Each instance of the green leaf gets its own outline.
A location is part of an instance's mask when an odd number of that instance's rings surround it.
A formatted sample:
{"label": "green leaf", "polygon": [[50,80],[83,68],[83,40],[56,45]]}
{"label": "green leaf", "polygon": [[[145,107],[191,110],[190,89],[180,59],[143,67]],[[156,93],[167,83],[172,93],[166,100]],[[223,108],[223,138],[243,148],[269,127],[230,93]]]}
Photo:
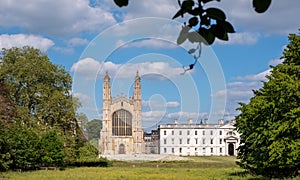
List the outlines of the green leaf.
{"label": "green leaf", "polygon": [[184,10],[192,10],[192,9],[194,5],[194,1],[192,0],[185,0],[182,4],[181,9]]}
{"label": "green leaf", "polygon": [[223,28],[223,27],[218,24],[215,24],[211,26],[210,29],[210,30],[218,39],[227,41],[228,40],[228,36],[227,33]]}
{"label": "green leaf", "polygon": [[234,33],[235,32],[234,28],[229,22],[225,21],[217,21],[217,24],[223,27],[224,30],[229,33]]}
{"label": "green leaf", "polygon": [[184,17],[183,16],[184,12],[185,13],[181,8],[173,17],[172,19],[174,19],[180,16]]}
{"label": "green leaf", "polygon": [[189,32],[188,35],[188,40],[192,43],[197,42],[201,42],[201,37],[197,32],[193,31],[194,32]]}
{"label": "green leaf", "polygon": [[214,0],[202,0],[203,3],[206,3],[212,1]]}
{"label": "green leaf", "polygon": [[205,28],[200,28],[199,30],[199,34],[202,36],[205,41],[204,43],[207,45],[211,45],[214,41],[215,40],[215,36],[212,32]]}
{"label": "green leaf", "polygon": [[183,43],[187,38],[188,36],[188,32],[190,28],[187,26],[183,26],[181,32],[180,32],[178,37],[177,40],[177,44],[179,45]]}
{"label": "green leaf", "polygon": [[217,20],[221,20],[225,21],[226,17],[225,13],[221,10],[217,8],[208,8],[206,11],[206,15],[211,18]]}
{"label": "green leaf", "polygon": [[211,23],[210,17],[209,19],[206,15],[205,15],[201,17],[201,21],[200,24],[203,25],[208,26],[209,27]]}
{"label": "green leaf", "polygon": [[272,0],[253,0],[253,7],[257,13],[263,13],[268,9],[270,5]]}
{"label": "green leaf", "polygon": [[189,19],[189,25],[190,27],[195,26],[197,25],[199,21],[197,17],[193,17]]}
{"label": "green leaf", "polygon": [[184,14],[182,10],[183,9],[179,9],[176,14],[171,18],[174,19],[179,17],[179,16],[183,17],[183,13]]}
{"label": "green leaf", "polygon": [[128,5],[128,1],[130,0],[114,0],[115,4],[119,6],[120,7],[127,6]]}
{"label": "green leaf", "polygon": [[193,54],[196,50],[197,49],[193,48],[188,51],[189,54]]}
{"label": "green leaf", "polygon": [[195,16],[197,16],[201,14],[202,13],[200,8],[199,7],[195,7],[194,9],[188,11],[189,14]]}

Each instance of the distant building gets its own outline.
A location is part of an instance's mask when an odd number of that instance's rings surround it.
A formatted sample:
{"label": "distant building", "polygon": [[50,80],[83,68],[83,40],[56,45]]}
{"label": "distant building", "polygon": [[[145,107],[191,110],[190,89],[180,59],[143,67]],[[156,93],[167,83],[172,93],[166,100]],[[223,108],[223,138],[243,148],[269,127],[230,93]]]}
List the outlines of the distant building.
{"label": "distant building", "polygon": [[191,119],[188,124],[178,124],[176,119],[173,124],[159,125],[158,130],[159,130],[160,140],[159,142],[160,154],[170,154],[188,156],[211,156],[209,155],[224,156],[228,155],[232,156],[236,156],[240,141],[240,135],[234,129],[234,122],[224,123],[224,120],[219,120],[219,124],[208,124],[208,119],[206,119],[204,124],[193,124]]}
{"label": "distant building", "polygon": [[151,133],[145,133],[144,137],[145,145],[145,153],[148,154],[159,154],[159,131],[157,130],[152,130]]}
{"label": "distant building", "polygon": [[104,78],[103,91],[103,113],[102,128],[100,133],[99,150],[99,154],[100,156],[120,154],[138,154],[145,153],[144,146],[144,140],[143,138],[144,134],[143,130],[141,126],[141,108],[142,104],[141,99],[141,87],[140,78],[137,72],[135,79],[133,97],[129,98],[130,97],[120,96],[113,99],[111,95],[110,82],[110,78],[107,71]]}

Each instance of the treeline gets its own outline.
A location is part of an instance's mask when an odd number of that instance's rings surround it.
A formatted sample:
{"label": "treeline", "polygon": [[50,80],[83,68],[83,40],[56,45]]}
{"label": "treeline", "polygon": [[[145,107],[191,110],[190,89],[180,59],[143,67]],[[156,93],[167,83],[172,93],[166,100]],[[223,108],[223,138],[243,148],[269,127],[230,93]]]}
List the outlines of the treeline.
{"label": "treeline", "polygon": [[94,162],[98,153],[97,149],[87,141],[78,125],[76,118],[76,110],[80,105],[78,99],[72,97],[71,91],[72,79],[68,72],[61,66],[51,63],[48,57],[39,50],[31,47],[26,46],[21,48],[2,49],[0,56],[0,170],[3,171],[10,169],[31,169],[40,166],[59,166],[71,164],[75,164],[84,160],[89,161],[89,159]]}

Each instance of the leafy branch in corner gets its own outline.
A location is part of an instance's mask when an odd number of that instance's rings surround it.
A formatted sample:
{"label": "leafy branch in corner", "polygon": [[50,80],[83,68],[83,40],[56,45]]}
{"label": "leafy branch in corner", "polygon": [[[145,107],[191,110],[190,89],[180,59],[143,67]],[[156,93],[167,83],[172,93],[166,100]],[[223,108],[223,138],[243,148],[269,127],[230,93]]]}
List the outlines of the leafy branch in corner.
{"label": "leafy branch in corner", "polygon": [[[220,40],[227,41],[229,40],[228,33],[235,33],[234,27],[232,25],[229,21],[227,21],[225,13],[221,9],[214,7],[205,8],[205,5],[213,1],[217,1],[219,2],[222,0],[178,0],[179,10],[175,14],[172,19],[175,19],[179,17],[184,18],[185,15],[189,16],[189,21],[184,23],[177,39],[177,44],[179,45],[183,43],[187,40],[192,44],[196,44],[196,48],[193,48],[188,51],[189,54],[193,55],[194,63],[186,67],[183,66],[184,71],[183,74],[188,71],[193,69],[195,65],[200,58],[201,54],[201,44],[208,45],[212,45],[216,38]],[[262,13],[266,11],[269,7],[272,0],[253,0],[252,3],[254,10],[258,13]],[[115,4],[120,7],[127,6],[130,0],[114,0]]]}

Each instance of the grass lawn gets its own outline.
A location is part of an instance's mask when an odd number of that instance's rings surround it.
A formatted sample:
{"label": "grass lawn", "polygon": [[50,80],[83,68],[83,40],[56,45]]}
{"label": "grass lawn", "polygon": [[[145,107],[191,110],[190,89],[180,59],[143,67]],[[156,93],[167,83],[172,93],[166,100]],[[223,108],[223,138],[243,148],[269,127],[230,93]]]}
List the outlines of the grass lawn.
{"label": "grass lawn", "polygon": [[9,172],[0,174],[0,178],[17,179],[43,180],[46,179],[70,179],[74,180],[78,179],[82,179],[86,180],[91,179],[118,179],[123,180],[130,179],[178,179],[182,180],[203,179],[252,179],[256,178],[249,175],[242,176],[243,172],[235,163],[236,159],[233,157],[192,157],[190,161],[167,162],[127,162],[113,161],[113,167],[102,168],[98,167],[68,168],[65,170],[44,170],[28,172]]}

